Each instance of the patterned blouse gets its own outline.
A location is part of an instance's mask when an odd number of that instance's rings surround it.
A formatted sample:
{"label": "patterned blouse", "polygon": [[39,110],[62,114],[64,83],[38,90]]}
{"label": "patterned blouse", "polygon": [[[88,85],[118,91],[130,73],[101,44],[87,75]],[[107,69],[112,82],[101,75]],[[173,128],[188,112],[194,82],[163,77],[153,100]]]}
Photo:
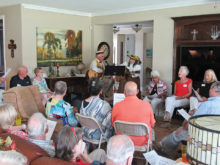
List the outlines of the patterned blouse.
{"label": "patterned blouse", "polygon": [[42,81],[37,81],[34,77],[33,81],[33,85],[37,85],[39,89],[40,92],[43,93],[47,93],[48,91],[47,90],[47,86],[46,81],[43,77],[41,80]]}
{"label": "patterned blouse", "polygon": [[[110,105],[105,101],[101,99],[98,97],[94,97],[84,108],[83,102],[80,110],[80,114],[87,116],[93,117],[99,122],[104,133],[105,134],[103,138],[107,140],[112,136],[112,133],[113,129],[111,125],[111,119],[112,113]],[[84,133],[86,137],[94,139],[99,140],[101,133],[98,129],[91,129],[85,128],[84,131]]]}
{"label": "patterned blouse", "polygon": [[53,98],[50,98],[47,103],[46,108],[46,113],[47,117],[59,119],[62,119],[63,121],[63,125],[67,125],[66,124],[70,126],[77,126],[78,122],[75,117],[73,113],[73,109],[72,109],[71,105],[63,100],[57,100]]}
{"label": "patterned blouse", "polygon": [[27,132],[26,134],[25,132],[18,130],[13,130],[9,128],[10,129],[5,130],[9,133],[15,135],[23,139],[27,140],[28,138]]}
{"label": "patterned blouse", "polygon": [[[157,95],[159,95],[167,91],[167,86],[165,82],[161,80],[159,80],[159,82],[157,84]],[[155,85],[155,82],[154,81],[150,81],[148,88],[148,92],[151,93]]]}

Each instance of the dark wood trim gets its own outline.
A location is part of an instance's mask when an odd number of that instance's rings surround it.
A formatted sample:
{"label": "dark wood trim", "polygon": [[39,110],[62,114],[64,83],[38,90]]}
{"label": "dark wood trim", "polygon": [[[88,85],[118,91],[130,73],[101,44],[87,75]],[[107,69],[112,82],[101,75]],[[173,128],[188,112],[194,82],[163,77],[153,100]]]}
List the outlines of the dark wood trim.
{"label": "dark wood trim", "polygon": [[[172,82],[174,82],[178,79],[177,75],[177,71],[179,67],[179,59],[178,61],[179,56],[178,47],[183,46],[208,46],[206,45],[215,46],[219,46],[220,44],[220,37],[217,38],[217,40],[212,40],[210,36],[211,28],[214,24],[218,26],[218,31],[220,31],[220,14],[216,14],[214,15],[201,15],[197,16],[177,17],[173,17],[174,23],[174,28],[173,57],[173,77]],[[196,35],[197,40],[192,40],[192,36],[191,31],[194,29],[198,30],[198,32],[197,37]]]}

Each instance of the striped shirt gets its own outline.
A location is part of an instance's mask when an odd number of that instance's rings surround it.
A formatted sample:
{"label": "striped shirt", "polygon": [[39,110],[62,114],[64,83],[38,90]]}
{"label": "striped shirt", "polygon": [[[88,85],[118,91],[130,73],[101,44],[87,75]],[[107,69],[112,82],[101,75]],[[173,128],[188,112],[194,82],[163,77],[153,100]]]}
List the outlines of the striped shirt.
{"label": "striped shirt", "polygon": [[[89,103],[89,104],[84,107],[82,101],[82,105],[80,110],[80,114],[87,116],[93,117],[99,122],[104,133],[104,135],[103,139],[108,140],[112,135],[112,131],[113,129],[111,125],[111,117],[112,113],[110,105],[105,101],[101,99],[98,97],[94,97]],[[89,138],[99,140],[101,133],[99,129],[92,129],[84,128],[84,133],[87,138]]]}

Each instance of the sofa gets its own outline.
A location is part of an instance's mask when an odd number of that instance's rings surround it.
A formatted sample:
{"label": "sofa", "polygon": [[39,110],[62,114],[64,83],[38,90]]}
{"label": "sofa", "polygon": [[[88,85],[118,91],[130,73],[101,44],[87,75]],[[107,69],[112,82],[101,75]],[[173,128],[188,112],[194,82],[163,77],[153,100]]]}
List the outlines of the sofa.
{"label": "sofa", "polygon": [[65,161],[55,158],[53,158],[49,157],[49,156],[46,151],[45,151],[35,144],[32,143],[26,140],[22,139],[19,137],[11,134],[5,133],[1,133],[0,136],[1,138],[6,139],[8,135],[9,136],[10,136],[12,140],[15,140],[16,146],[16,151],[21,153],[27,157],[28,161],[28,165],[72,165],[75,164],[67,161]]}

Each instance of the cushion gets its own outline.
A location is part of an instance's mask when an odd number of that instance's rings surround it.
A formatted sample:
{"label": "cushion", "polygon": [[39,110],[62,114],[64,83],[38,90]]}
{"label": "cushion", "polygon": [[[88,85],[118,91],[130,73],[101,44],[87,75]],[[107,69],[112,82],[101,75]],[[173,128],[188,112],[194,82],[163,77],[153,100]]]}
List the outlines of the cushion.
{"label": "cushion", "polygon": [[3,94],[4,99],[5,103],[9,103],[14,105],[14,106],[20,114],[21,114],[22,118],[29,118],[33,113],[38,112],[39,112],[34,96],[29,88],[20,86],[22,87],[16,87],[12,88],[5,92]]}

